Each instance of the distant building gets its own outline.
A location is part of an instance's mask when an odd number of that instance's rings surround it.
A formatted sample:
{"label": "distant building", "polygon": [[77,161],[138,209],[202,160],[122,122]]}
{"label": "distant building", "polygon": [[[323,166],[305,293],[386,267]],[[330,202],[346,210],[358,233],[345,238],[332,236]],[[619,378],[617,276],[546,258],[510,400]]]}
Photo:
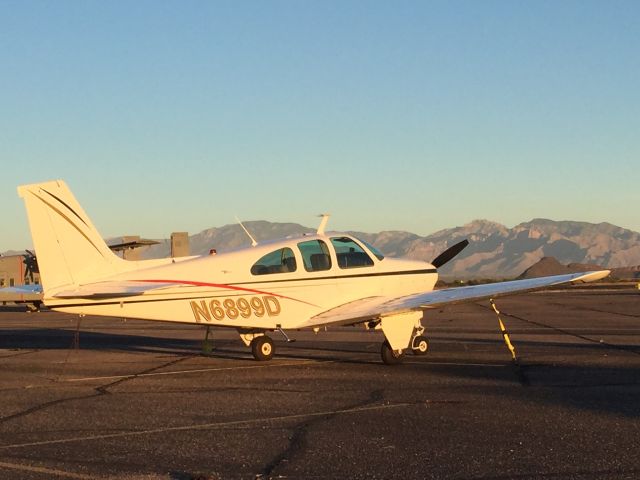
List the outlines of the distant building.
{"label": "distant building", "polygon": [[0,256],[0,288],[27,285],[40,284],[40,278],[37,266],[36,257],[28,253],[22,255]]}
{"label": "distant building", "polygon": [[[27,285],[40,284],[40,277],[36,257],[28,250],[25,254],[17,255],[0,256],[0,288]],[[140,247],[146,247],[160,243],[154,240],[142,239],[138,236],[122,236],[108,246],[125,260],[140,260]],[[171,257],[177,257],[188,256],[190,253],[188,232],[173,232],[171,236]]]}
{"label": "distant building", "polygon": [[189,256],[190,254],[189,239],[188,232],[173,232],[171,235],[171,257],[178,257]]}
{"label": "distant building", "polygon": [[136,261],[141,259],[140,251],[140,247],[146,247],[160,243],[154,240],[142,239],[137,235],[135,236],[124,236],[117,239],[109,244],[109,248],[125,260]]}

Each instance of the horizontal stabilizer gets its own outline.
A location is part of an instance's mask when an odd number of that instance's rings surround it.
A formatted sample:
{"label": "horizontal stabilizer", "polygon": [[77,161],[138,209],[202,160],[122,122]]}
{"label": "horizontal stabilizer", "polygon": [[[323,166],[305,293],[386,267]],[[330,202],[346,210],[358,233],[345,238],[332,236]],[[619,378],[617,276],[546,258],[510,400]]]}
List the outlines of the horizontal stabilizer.
{"label": "horizontal stabilizer", "polygon": [[176,283],[139,282],[133,281],[117,281],[113,282],[101,282],[83,285],[77,288],[70,290],[64,290],[53,295],[54,298],[107,298],[122,297],[142,295],[151,291],[159,290],[171,287],[175,287]]}

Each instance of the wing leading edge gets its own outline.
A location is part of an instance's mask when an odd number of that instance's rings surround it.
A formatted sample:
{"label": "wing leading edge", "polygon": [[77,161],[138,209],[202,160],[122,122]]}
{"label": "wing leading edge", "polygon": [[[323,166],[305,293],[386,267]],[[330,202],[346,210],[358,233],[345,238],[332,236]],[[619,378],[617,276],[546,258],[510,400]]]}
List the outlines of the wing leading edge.
{"label": "wing leading edge", "polygon": [[322,313],[311,318],[306,326],[310,327],[331,324],[351,324],[370,319],[412,311],[423,310],[440,306],[473,301],[542,289],[551,286],[570,283],[585,283],[594,281],[604,278],[610,274],[609,270],[568,274],[471,286],[442,289],[400,297],[371,297],[357,300]]}

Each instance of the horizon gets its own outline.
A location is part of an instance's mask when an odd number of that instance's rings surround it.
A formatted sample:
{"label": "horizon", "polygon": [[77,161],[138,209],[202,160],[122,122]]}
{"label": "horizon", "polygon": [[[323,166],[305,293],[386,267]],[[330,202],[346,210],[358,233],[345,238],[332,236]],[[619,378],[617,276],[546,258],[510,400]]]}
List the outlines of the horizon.
{"label": "horizon", "polygon": [[[597,223],[576,221],[572,220],[554,220],[546,218],[533,218],[533,219],[520,222],[512,226],[507,225],[487,219],[474,219],[462,225],[452,226],[430,232],[426,234],[421,234],[407,230],[385,230],[371,231],[348,229],[342,230],[332,229],[330,219],[327,232],[350,232],[368,234],[378,234],[386,232],[390,232],[407,233],[416,235],[422,238],[426,238],[442,231],[463,228],[477,222],[491,223],[510,230],[527,223],[533,223],[537,221],[548,221],[556,223],[578,223],[596,226],[604,224],[630,231],[640,235],[640,232],[632,230],[607,222],[601,222]],[[178,230],[172,230],[163,236],[153,237],[152,238],[133,232],[126,233],[118,235],[103,237],[104,241],[108,244],[112,241],[126,236],[137,235],[144,239],[148,239],[158,241],[166,241],[170,239],[171,233]],[[242,223],[246,225],[251,223],[264,222],[271,224],[291,224],[305,228],[315,230],[318,226],[306,225],[295,222],[274,222],[262,219],[263,220],[243,220]],[[213,229],[222,229],[240,224],[234,222],[218,226],[213,226],[194,232],[187,232],[190,237],[196,236]],[[33,250],[33,245],[27,247],[15,249],[15,248],[0,250],[0,255],[8,255],[17,254],[26,250]]]}
{"label": "horizon", "polygon": [[6,114],[0,118],[0,201],[5,227],[0,238],[0,251],[20,250],[32,244],[18,185],[60,178],[65,180],[104,238],[133,234],[158,239],[172,231],[202,232],[209,225],[232,225],[234,216],[315,226],[318,212],[330,211],[335,230],[412,232],[422,236],[484,217],[512,229],[529,217],[609,224],[640,232],[637,164],[640,151],[637,114],[640,110],[639,1],[622,0],[609,4],[593,1],[514,3],[505,1],[407,2],[398,5],[381,2],[275,2],[159,4],[144,0],[132,4],[124,1],[71,3],[5,2],[0,7],[1,51],[0,101]]}

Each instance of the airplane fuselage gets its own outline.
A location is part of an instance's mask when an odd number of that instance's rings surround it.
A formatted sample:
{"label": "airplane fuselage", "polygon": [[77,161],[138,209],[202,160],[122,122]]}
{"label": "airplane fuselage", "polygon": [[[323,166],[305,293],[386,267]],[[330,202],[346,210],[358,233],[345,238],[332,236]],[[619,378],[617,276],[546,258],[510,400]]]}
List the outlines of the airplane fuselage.
{"label": "airplane fuselage", "polygon": [[146,262],[138,262],[137,269],[104,280],[169,284],[173,285],[147,292],[143,295],[102,298],[66,299],[54,297],[55,291],[44,300],[49,308],[74,314],[111,316],[234,327],[240,329],[295,329],[308,325],[308,320],[317,314],[359,299],[384,296],[394,297],[432,290],[437,280],[437,270],[427,262],[383,257],[379,252],[352,236],[341,233],[308,235],[212,255],[164,261],[152,260],[149,268],[144,268]]}

